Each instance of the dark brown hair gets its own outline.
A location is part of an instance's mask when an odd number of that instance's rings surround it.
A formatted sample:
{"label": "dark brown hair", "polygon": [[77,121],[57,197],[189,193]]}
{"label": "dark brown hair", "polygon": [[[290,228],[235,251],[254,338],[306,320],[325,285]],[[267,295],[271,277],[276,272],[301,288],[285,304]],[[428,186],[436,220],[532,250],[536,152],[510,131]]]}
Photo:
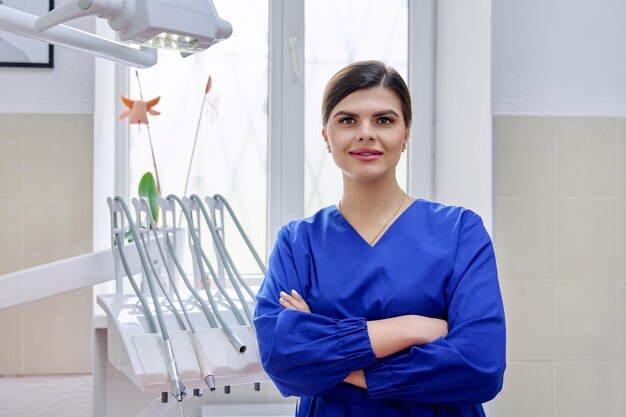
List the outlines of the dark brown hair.
{"label": "dark brown hair", "polygon": [[383,63],[379,61],[360,61],[351,64],[343,68],[331,77],[325,89],[322,104],[322,117],[323,125],[326,126],[331,112],[337,104],[347,96],[357,90],[377,87],[382,86],[389,89],[395,93],[401,101],[403,117],[407,127],[410,127],[412,119],[412,113],[410,93],[406,84],[402,78],[396,70],[387,66]]}

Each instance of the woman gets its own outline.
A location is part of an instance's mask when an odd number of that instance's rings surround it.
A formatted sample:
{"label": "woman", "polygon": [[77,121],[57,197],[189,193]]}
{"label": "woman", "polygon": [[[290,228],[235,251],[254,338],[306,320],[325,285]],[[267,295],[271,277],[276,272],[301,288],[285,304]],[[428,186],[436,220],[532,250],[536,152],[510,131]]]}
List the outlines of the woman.
{"label": "woman", "polygon": [[308,219],[293,221],[281,229],[269,262],[268,272],[258,294],[255,324],[263,367],[283,395],[301,396],[296,416],[484,416],[481,403],[490,400],[501,390],[505,363],[505,333],[503,309],[491,241],[478,215],[462,207],[450,207],[407,196],[396,181],[395,169],[408,140],[411,121],[411,106],[408,88],[397,72],[374,60],[349,65],[331,78],[324,93],[322,135],[335,162],[343,174],[343,196],[337,205],[324,208]]}

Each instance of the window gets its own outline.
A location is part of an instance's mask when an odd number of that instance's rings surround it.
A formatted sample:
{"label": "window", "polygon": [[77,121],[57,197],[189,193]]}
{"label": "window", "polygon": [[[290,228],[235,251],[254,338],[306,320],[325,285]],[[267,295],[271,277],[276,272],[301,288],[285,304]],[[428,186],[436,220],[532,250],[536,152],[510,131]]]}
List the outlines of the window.
{"label": "window", "polygon": [[[138,71],[144,100],[161,95],[161,100],[154,108],[162,113],[158,116],[150,116],[149,131],[145,125],[131,125],[129,129],[129,177],[131,195],[136,195],[137,185],[145,171],[154,172],[149,141],[149,132],[153,142],[162,195],[175,194],[180,196],[196,194],[203,198],[218,193],[228,200],[261,256],[265,256],[267,204],[267,140],[268,122],[267,111],[268,89],[268,1],[250,0],[213,0],[220,15],[230,21],[235,30],[228,40],[214,46],[205,52],[184,58],[175,52],[161,51],[157,66]],[[238,259],[238,269],[243,273],[259,272],[254,259],[248,255],[244,242],[239,239],[229,239],[229,248]],[[134,68],[129,71],[130,96],[134,98],[140,97],[139,87]],[[197,141],[186,194],[185,184],[196,132]],[[209,74],[213,80],[211,90],[205,99],[205,88]],[[226,229],[236,233],[234,226],[227,223]]]}
{"label": "window", "polygon": [[[232,22],[234,30],[232,37],[200,54],[183,59],[172,53],[161,53],[157,66],[139,72],[145,100],[160,95],[162,99],[155,108],[163,114],[151,117],[150,122],[163,194],[182,194],[207,77],[212,75],[213,87],[205,104],[188,191],[203,196],[221,193],[231,202],[260,253],[266,259],[278,226],[293,218],[294,206],[299,216],[311,214],[320,208],[336,202],[340,196],[341,175],[326,152],[320,133],[321,127],[320,107],[323,88],[330,75],[349,62],[362,59],[378,59],[397,69],[408,82],[411,78],[409,63],[417,61],[415,45],[411,50],[411,22],[417,21],[414,3],[406,0],[213,0],[220,15]],[[147,129],[133,125],[129,127],[128,176],[125,180],[133,196],[142,173],[152,169]],[[410,154],[402,158],[398,173],[399,183],[410,192],[416,192],[406,177],[414,164]],[[243,272],[258,271],[241,244],[241,259],[232,251]],[[138,98],[137,82],[133,70],[128,73],[130,91],[119,91]],[[303,78],[296,89],[282,82],[295,74]],[[283,110],[277,118],[273,101],[279,103]],[[428,114],[428,110],[417,109],[414,102],[414,114]],[[433,66],[431,56],[419,60]],[[302,118],[302,123],[290,123],[293,117]],[[428,1],[417,2],[417,7],[427,4],[433,5]],[[279,174],[269,175],[277,167]],[[415,135],[411,146],[415,149]]]}

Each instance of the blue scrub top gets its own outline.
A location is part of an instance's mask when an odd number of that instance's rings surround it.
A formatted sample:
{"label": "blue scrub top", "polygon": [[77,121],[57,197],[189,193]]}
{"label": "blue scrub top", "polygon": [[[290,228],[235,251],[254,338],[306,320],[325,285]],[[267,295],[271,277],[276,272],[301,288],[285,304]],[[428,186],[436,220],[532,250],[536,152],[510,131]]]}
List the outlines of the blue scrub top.
{"label": "blue scrub top", "polygon": [[[485,416],[481,404],[493,398],[501,390],[505,365],[505,321],[492,243],[478,214],[460,207],[452,207],[417,199],[400,215],[373,247],[361,237],[334,206],[324,208],[309,218],[291,222],[281,229],[269,261],[267,274],[258,294],[254,321],[263,367],[283,395],[301,397],[296,416],[457,416]],[[426,345],[412,347],[386,358],[376,359],[370,344],[366,322],[408,314],[414,314],[443,319],[448,322],[449,334]],[[289,292],[294,289],[301,294],[312,310],[312,314],[283,308],[279,302],[279,291]],[[363,368],[367,386],[367,390],[342,382],[350,372]]]}

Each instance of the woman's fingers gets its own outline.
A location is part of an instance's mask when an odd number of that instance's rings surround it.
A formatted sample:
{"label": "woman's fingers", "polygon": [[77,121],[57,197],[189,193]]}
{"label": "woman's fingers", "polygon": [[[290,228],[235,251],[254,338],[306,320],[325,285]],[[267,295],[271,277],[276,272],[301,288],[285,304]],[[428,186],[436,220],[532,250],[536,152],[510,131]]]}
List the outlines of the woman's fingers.
{"label": "woman's fingers", "polygon": [[299,311],[304,312],[311,312],[311,311],[308,305],[300,295],[293,289],[291,295],[283,291],[281,291],[279,300],[281,305],[285,308],[292,308]]}
{"label": "woman's fingers", "polygon": [[304,300],[296,290],[292,290],[291,292],[291,296],[299,302],[306,304],[306,303]]}

